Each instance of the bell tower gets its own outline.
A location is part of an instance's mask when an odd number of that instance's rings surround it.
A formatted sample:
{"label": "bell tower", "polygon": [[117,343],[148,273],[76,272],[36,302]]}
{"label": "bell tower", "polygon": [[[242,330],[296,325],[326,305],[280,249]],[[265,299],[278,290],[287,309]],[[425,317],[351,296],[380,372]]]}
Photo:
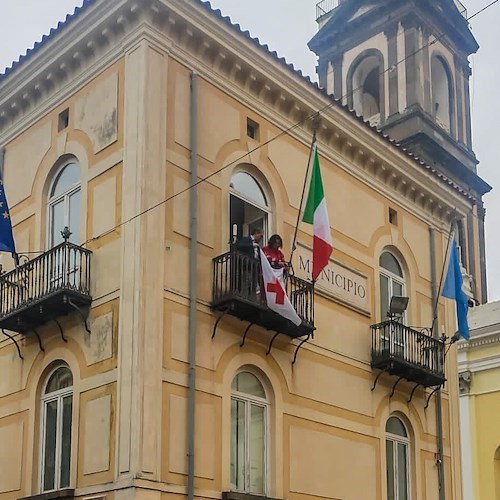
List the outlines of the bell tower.
{"label": "bell tower", "polygon": [[[482,196],[492,188],[477,175],[477,160],[472,148],[469,80],[471,73],[468,57],[477,51],[479,46],[470,29],[465,6],[458,0],[322,0],[317,5],[318,33],[309,41],[309,47],[318,57],[317,72],[320,86],[363,118],[460,186],[476,200],[475,214],[471,214],[463,222],[462,262],[472,275],[475,268],[481,273],[480,289],[474,293],[480,301],[486,301],[486,286],[484,244],[484,212]],[[479,245],[471,244],[475,239],[473,221],[475,215],[479,220]]]}

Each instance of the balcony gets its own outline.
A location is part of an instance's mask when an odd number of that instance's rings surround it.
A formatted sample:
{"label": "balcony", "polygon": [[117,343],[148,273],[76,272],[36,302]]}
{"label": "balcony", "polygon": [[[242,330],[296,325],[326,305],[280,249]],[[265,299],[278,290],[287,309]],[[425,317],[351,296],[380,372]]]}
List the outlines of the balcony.
{"label": "balcony", "polygon": [[325,16],[339,6],[341,0],[320,0],[316,5],[316,20],[318,21],[324,16]]}
{"label": "balcony", "polygon": [[439,386],[445,382],[444,365],[445,344],[440,340],[434,338],[427,334],[407,326],[396,320],[390,320],[371,326],[372,334],[372,367],[421,385],[425,387]]}
{"label": "balcony", "polygon": [[[325,20],[323,17],[329,14],[340,5],[343,0],[320,0],[316,5],[316,18],[317,22],[321,22],[322,26],[324,24]],[[464,4],[459,0],[454,0],[455,5],[459,11],[462,16],[467,20],[467,10]]]}
{"label": "balcony", "polygon": [[286,293],[302,322],[299,327],[282,316],[269,309],[265,301],[265,294],[261,293],[261,271],[259,261],[233,250],[213,259],[213,296],[211,305],[212,309],[234,316],[240,319],[273,331],[284,334],[292,338],[296,338],[312,334],[314,330],[314,291],[313,284],[289,274],[286,279]]}
{"label": "balcony", "polygon": [[90,293],[90,260],[91,252],[70,242],[67,240],[32,260],[26,262],[10,272],[0,275],[0,328],[21,333],[27,333],[48,322],[76,310],[85,319],[81,309],[90,305],[92,300]]}

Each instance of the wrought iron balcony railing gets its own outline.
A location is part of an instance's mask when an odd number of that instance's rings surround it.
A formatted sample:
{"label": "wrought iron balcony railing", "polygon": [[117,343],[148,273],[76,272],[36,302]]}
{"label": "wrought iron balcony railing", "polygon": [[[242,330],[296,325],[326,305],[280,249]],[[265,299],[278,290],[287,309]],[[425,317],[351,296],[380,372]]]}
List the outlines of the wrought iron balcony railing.
{"label": "wrought iron balcony railing", "polygon": [[23,333],[30,331],[51,320],[55,320],[75,309],[81,312],[81,308],[90,305],[91,301],[90,286],[90,262],[91,252],[66,240],[57,246],[33,259],[26,262],[11,271],[0,276],[0,328]]}
{"label": "wrought iron balcony railing", "polygon": [[320,0],[316,5],[316,20],[318,20],[339,6],[340,2],[340,0]]}
{"label": "wrought iron balcony railing", "polygon": [[259,261],[235,250],[232,250],[213,259],[213,287],[212,308],[237,317],[240,319],[289,336],[295,338],[312,334],[314,329],[314,291],[313,284],[292,275],[286,277],[286,291],[287,295],[302,321],[301,325],[297,326],[288,320],[269,309],[265,301],[265,295],[261,290],[261,270]]}
{"label": "wrought iron balcony railing", "polygon": [[434,338],[426,333],[413,329],[393,319],[371,326],[372,334],[372,367],[382,370],[410,381],[428,387],[442,385],[445,381],[444,364],[445,346],[444,342]]}
{"label": "wrought iron balcony railing", "polygon": [[[324,16],[328,14],[339,6],[342,0],[320,0],[316,5],[316,20],[320,20]],[[468,15],[467,14],[467,10],[464,4],[459,0],[454,0],[454,2],[461,15],[467,20]]]}

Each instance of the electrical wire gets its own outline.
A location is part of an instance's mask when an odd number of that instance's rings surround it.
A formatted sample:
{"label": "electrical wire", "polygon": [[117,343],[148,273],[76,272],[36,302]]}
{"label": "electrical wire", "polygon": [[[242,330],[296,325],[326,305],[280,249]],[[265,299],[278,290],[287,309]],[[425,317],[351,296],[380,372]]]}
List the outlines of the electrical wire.
{"label": "electrical wire", "polygon": [[[121,222],[105,232],[95,237],[87,239],[81,246],[85,246],[102,238],[112,233],[123,226],[150,212],[192,189],[216,176],[228,168],[238,163],[248,156],[285,135],[290,135],[288,134],[308,121],[313,120],[340,102],[341,103],[363,87],[359,86],[346,93],[339,98],[331,97],[331,102],[280,132],[263,143],[246,152],[239,157],[183,189],[164,199],[133,216]],[[447,34],[443,32],[422,46],[398,61],[393,65],[384,70],[379,73],[380,76],[392,71],[401,64],[437,42]],[[492,2],[470,16],[465,20],[468,22],[475,17],[482,13],[495,4],[500,0],[493,0]],[[19,252],[20,255],[26,255],[41,254],[46,251],[31,251],[27,252]]]}
{"label": "electrical wire", "polygon": [[[268,140],[245,153],[236,159],[176,193],[155,204],[141,212],[124,221],[102,234],[92,238],[87,239],[81,246],[85,246],[106,236],[128,223],[133,221],[170,201],[202,183],[207,181],[231,166],[239,162],[249,155],[283,136],[288,134],[303,124],[318,117],[323,113],[352,95],[362,87],[360,86],[336,99],[332,95],[331,102],[282,131]],[[388,72],[392,71],[396,67],[438,41],[445,36],[445,33],[441,33],[432,40],[386,69],[378,74],[381,76]],[[500,0],[494,0],[487,5],[467,18],[467,22],[486,11]],[[19,252],[19,255],[26,255],[43,254],[45,250],[35,251]],[[333,351],[325,347],[315,344],[311,344],[316,347],[344,356],[344,354]],[[11,337],[16,339],[22,337],[26,334],[18,333]],[[0,340],[0,346],[11,339]]]}

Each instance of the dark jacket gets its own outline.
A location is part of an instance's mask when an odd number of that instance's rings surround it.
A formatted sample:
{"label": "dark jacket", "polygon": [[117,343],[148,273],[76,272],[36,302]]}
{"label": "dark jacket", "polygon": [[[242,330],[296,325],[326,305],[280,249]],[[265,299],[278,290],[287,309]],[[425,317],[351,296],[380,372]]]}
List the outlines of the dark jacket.
{"label": "dark jacket", "polygon": [[248,256],[253,258],[255,257],[254,246],[253,247],[254,242],[253,238],[250,236],[246,236],[241,238],[236,242],[235,248],[240,252]]}

